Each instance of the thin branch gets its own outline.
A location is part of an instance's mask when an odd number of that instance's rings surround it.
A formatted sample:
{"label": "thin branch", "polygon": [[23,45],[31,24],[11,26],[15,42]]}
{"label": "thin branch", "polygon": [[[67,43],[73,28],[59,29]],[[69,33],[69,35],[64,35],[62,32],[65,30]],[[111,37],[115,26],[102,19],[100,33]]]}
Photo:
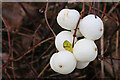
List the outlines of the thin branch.
{"label": "thin branch", "polygon": [[10,80],[12,80],[10,75],[8,74],[7,69],[5,69],[5,73],[6,73],[9,79]]}
{"label": "thin branch", "polygon": [[[101,56],[104,57],[104,54],[103,56],[104,52],[104,34],[101,38]],[[104,61],[102,59],[101,64],[101,78],[104,78]]]}
{"label": "thin branch", "polygon": [[[9,44],[8,42],[9,46],[9,52],[8,59],[6,63],[3,64],[6,65],[10,60],[11,48],[11,43],[10,34],[7,22],[2,16],[2,19],[6,28],[7,28],[8,40]],[[3,66],[3,65],[2,64],[2,66]]]}
{"label": "thin branch", "polygon": [[119,42],[119,29],[116,33],[116,56],[118,56],[118,50],[119,46],[118,48]]}
{"label": "thin branch", "polygon": [[[104,33],[103,36],[101,38],[101,56],[104,57]],[[104,61],[102,59],[101,64],[101,78],[104,78]],[[106,9],[106,7],[107,3],[105,1],[104,6],[103,12],[105,13]],[[103,18],[104,14],[102,14],[101,16],[101,20]]]}
{"label": "thin branch", "polygon": [[[16,80],[14,69],[14,62],[12,61],[11,63],[12,67],[12,71],[14,79],[15,80]],[[13,57],[13,40],[15,39],[12,39],[12,46],[11,55],[11,59],[15,59]],[[13,36],[13,38],[14,38],[14,37]]]}
{"label": "thin branch", "polygon": [[[112,20],[118,25],[120,23],[117,21],[112,17],[100,10],[96,8],[95,9],[96,10],[105,15]],[[94,8],[95,7],[91,7],[91,4],[90,6],[87,2],[86,5],[94,9]]]}
{"label": "thin branch", "polygon": [[74,44],[77,31],[79,23],[80,23],[80,19],[81,19],[83,15],[82,15],[85,9],[85,3],[83,1],[83,8],[81,12],[81,15],[77,23],[74,34],[73,35],[73,42],[72,46],[74,47]]}
{"label": "thin branch", "polygon": [[21,56],[13,61],[17,61],[21,59],[27,54],[33,50],[35,48],[43,43],[52,39],[54,39],[54,37],[50,37],[50,38],[44,40],[35,45],[30,49]]}
{"label": "thin branch", "polygon": [[39,79],[41,76],[50,64],[49,62],[40,73],[38,76]]}
{"label": "thin branch", "polygon": [[[107,4],[105,1],[104,6],[103,12],[105,13]],[[104,14],[102,14],[101,16],[101,20],[103,18]]]}
{"label": "thin branch", "polygon": [[45,12],[44,13],[46,22],[48,26],[52,33],[53,33],[54,37],[56,37],[56,35],[51,27],[48,22],[46,13],[47,13],[48,4],[47,2]]}

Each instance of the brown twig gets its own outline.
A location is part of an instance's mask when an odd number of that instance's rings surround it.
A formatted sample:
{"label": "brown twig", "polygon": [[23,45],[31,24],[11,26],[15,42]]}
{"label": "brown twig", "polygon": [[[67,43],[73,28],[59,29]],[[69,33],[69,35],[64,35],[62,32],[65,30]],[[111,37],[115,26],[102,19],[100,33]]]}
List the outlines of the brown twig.
{"label": "brown twig", "polygon": [[[112,69],[114,77],[115,77],[116,73],[115,75],[115,71],[114,68],[115,70],[114,65],[112,58],[112,54],[110,54],[110,58],[111,64],[113,67]],[[110,42],[109,53],[111,52],[111,47],[112,47],[111,43],[111,39]]]}
{"label": "brown twig", "polygon": [[53,33],[54,37],[56,37],[56,35],[51,27],[48,22],[46,13],[47,13],[48,4],[47,2],[45,12],[44,13],[46,22],[48,26],[52,33]]}
{"label": "brown twig", "polygon": [[39,79],[41,76],[50,64],[49,62],[40,73],[38,76]]}
{"label": "brown twig", "polygon": [[[101,38],[101,56],[104,57],[104,34]],[[104,78],[104,61],[102,59],[101,64],[101,78]]]}
{"label": "brown twig", "polygon": [[77,31],[79,23],[80,23],[80,19],[81,19],[83,15],[82,15],[85,9],[85,3],[83,1],[83,8],[81,12],[81,14],[76,26],[75,31],[73,35],[73,42],[72,46],[74,47],[74,44]]}
{"label": "brown twig", "polygon": [[[101,56],[104,57],[104,33],[103,36],[101,38]],[[101,78],[104,78],[104,61],[102,59],[101,64]],[[106,9],[106,7],[107,3],[105,1],[104,6],[103,12],[105,13]],[[101,20],[103,18],[104,14],[102,14],[101,16]]]}
{"label": "brown twig", "polygon": [[43,43],[52,39],[54,39],[54,37],[50,37],[50,38],[44,40],[35,45],[26,52],[21,56],[13,61],[17,61],[23,58],[26,54],[30,52],[35,48]]}
{"label": "brown twig", "polygon": [[91,7],[90,5],[88,14],[90,14],[92,9],[91,6],[92,6],[92,2],[90,3]]}
{"label": "brown twig", "polygon": [[117,9],[116,8],[120,3],[120,1],[118,2],[109,10],[108,15],[110,15],[113,11],[113,10]]}
{"label": "brown twig", "polygon": [[[103,12],[105,13],[107,4],[105,1],[104,6]],[[102,14],[101,16],[101,20],[103,18],[104,14]]]}
{"label": "brown twig", "polygon": [[6,73],[9,79],[10,80],[12,80],[10,75],[8,74],[7,69],[5,69],[5,73]]}
{"label": "brown twig", "polygon": [[[38,77],[39,79],[41,76],[50,64],[49,62],[39,74]],[[49,59],[51,55],[52,55],[55,50],[54,48],[50,53],[47,58],[43,63],[47,63],[47,62]],[[41,65],[43,65],[42,63]]]}
{"label": "brown twig", "polygon": [[2,17],[2,19],[6,28],[7,28],[8,39],[9,45],[9,50],[8,59],[6,63],[2,64],[2,66],[8,64],[9,60],[10,61],[11,49],[11,43],[10,34],[7,21]]}
{"label": "brown twig", "polygon": [[116,33],[116,56],[118,56],[118,50],[119,46],[118,48],[119,42],[119,29]]}
{"label": "brown twig", "polygon": [[[11,63],[12,67],[12,71],[14,79],[15,80],[16,80],[14,69],[14,62],[12,61]],[[15,39],[12,39],[12,46],[11,55],[11,59],[15,59],[13,57],[13,40]],[[14,38],[14,37],[13,36],[13,38]]]}
{"label": "brown twig", "polygon": [[[103,14],[112,20],[118,25],[120,23],[117,21],[112,17],[100,10],[96,8],[95,9],[96,10]],[[90,6],[88,7],[92,6],[86,3],[85,5]],[[94,9],[94,7],[90,7],[93,8]]]}

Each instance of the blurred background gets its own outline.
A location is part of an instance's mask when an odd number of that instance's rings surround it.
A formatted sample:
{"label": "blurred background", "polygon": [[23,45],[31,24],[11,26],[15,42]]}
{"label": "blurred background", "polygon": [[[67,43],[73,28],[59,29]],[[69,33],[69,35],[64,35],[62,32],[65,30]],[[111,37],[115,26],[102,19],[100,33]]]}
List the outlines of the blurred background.
{"label": "blurred background", "polygon": [[[114,80],[120,79],[120,34],[119,36],[120,27],[119,22],[120,24],[120,2],[52,2],[48,3],[48,7],[46,7],[47,3],[45,2],[26,2],[28,3],[22,2],[23,3],[15,2],[3,2],[2,5],[2,37],[2,53],[0,53],[0,57],[2,57],[2,65],[0,65],[1,68],[2,66],[2,79],[5,80],[16,80],[19,78],[38,80],[51,79],[62,79],[66,80],[87,79],[95,80],[100,79],[111,79],[109,80],[116,79]],[[60,10],[64,8],[75,9],[79,11],[80,13],[83,9],[83,3],[84,5],[84,11],[82,17],[83,17],[89,14],[95,14],[100,17],[103,21],[104,25],[104,34],[102,38],[94,42],[97,44],[98,48],[98,57],[85,68],[81,70],[77,69],[76,69],[70,74],[66,75],[62,75],[55,72],[50,68],[49,64],[49,60],[52,54],[56,52],[56,50],[54,42],[54,36],[49,27],[51,27],[55,34],[57,34],[63,30],[57,23],[56,18]],[[46,23],[46,20],[48,20],[48,23]],[[47,16],[45,19],[45,15]],[[82,38],[77,38],[80,39]]]}

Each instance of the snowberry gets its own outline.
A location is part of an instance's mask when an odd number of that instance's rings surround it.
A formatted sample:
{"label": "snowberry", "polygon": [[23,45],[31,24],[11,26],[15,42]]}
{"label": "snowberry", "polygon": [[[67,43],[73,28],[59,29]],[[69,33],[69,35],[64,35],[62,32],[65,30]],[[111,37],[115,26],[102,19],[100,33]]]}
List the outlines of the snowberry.
{"label": "snowberry", "polygon": [[86,67],[87,67],[90,62],[81,62],[77,61],[76,69],[77,68],[78,69],[82,69]]}
{"label": "snowberry", "polygon": [[[77,29],[76,36],[77,37],[82,37],[82,35],[80,31],[78,30]],[[75,30],[71,30],[72,34],[74,35]]]}
{"label": "snowberry", "polygon": [[76,26],[79,19],[80,15],[78,11],[74,9],[62,9],[59,13],[57,17],[57,21],[59,25],[63,28],[68,30],[72,30],[75,29]]}
{"label": "snowberry", "polygon": [[[56,36],[55,41],[55,45],[58,50],[58,51],[62,51],[66,49],[63,47],[63,44],[66,40],[69,41],[72,45],[73,41],[73,36],[71,32],[67,31],[62,31]],[[75,39],[75,43],[77,41],[76,37]]]}
{"label": "snowberry", "polygon": [[100,38],[103,34],[104,28],[103,27],[103,23],[101,19],[100,19],[97,15],[95,19],[95,15],[91,14],[89,15],[88,15],[81,20],[79,24],[79,29],[83,36],[87,38],[87,39],[96,40]]}
{"label": "snowberry", "polygon": [[56,72],[63,74],[69,74],[70,73],[75,69],[77,61],[76,60],[74,56],[71,52],[64,50],[66,51],[61,51],[57,53],[54,53],[50,59],[50,65],[52,69]]}
{"label": "snowberry", "polygon": [[95,43],[94,42],[94,41],[86,39],[82,39],[78,41],[77,41],[75,45],[74,44],[73,52],[76,59],[81,62],[88,62],[92,61],[96,58],[97,54],[97,47]]}

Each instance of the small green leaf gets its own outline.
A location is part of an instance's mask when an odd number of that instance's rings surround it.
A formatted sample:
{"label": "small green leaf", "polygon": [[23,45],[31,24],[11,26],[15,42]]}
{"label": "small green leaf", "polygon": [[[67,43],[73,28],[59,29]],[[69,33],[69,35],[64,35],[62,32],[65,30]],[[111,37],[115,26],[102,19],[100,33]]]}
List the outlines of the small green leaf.
{"label": "small green leaf", "polygon": [[63,46],[65,49],[66,50],[67,50],[73,53],[73,50],[72,45],[69,41],[65,40],[67,41],[64,41]]}

